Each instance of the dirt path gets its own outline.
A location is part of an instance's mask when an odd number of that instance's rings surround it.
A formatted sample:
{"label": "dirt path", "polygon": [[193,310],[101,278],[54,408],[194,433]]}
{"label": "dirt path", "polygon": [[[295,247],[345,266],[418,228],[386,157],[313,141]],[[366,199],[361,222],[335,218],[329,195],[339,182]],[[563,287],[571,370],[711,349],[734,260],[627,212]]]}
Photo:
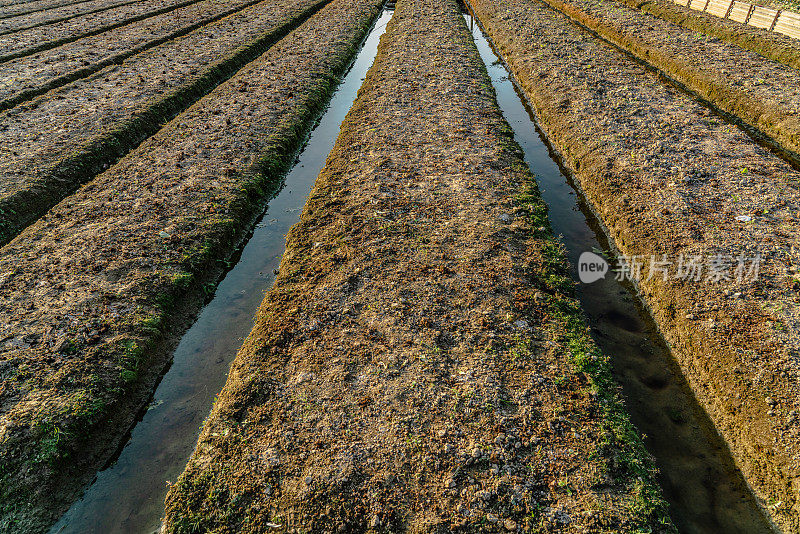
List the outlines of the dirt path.
{"label": "dirt path", "polygon": [[264,54],[173,121],[120,162],[60,204],[0,250],[0,469],[0,531],[41,530],[54,520],[113,453],[150,394],[186,324],[218,278],[294,154],[380,8],[379,0],[335,0]]}
{"label": "dirt path", "polygon": [[[541,124],[622,253],[644,263],[638,286],[696,394],[729,445],[738,464],[776,522],[787,532],[800,532],[800,300],[797,290],[800,286],[800,173],[679,91],[661,83],[657,77],[540,3],[523,0],[474,0],[472,6],[537,110]],[[678,278],[678,264],[684,258],[684,276],[691,257],[698,256],[702,272]],[[708,280],[713,259],[720,258],[729,280]],[[652,256],[661,261],[667,254],[667,281],[660,270],[648,277]],[[758,277],[736,272],[741,255],[745,272],[760,253]]]}
{"label": "dirt path", "polygon": [[0,244],[6,242],[79,186],[92,178],[161,127],[167,121],[259,55],[330,0],[267,0],[173,40],[131,57],[119,65],[112,65],[87,78],[76,81],[17,107],[0,114],[0,131],[3,135],[0,153]]}
{"label": "dirt path", "polygon": [[[764,134],[793,155],[794,159],[800,164],[800,70],[773,61],[753,52],[662,20],[618,2],[598,2],[594,0],[544,0],[549,4],[630,53],[665,73],[719,108]],[[795,57],[800,58],[800,46],[795,51]]]}
{"label": "dirt path", "polygon": [[548,227],[545,207],[496,104],[491,85],[456,3],[450,0],[400,0],[371,69],[297,225],[291,231],[276,283],[263,302],[254,328],[237,357],[189,465],[168,495],[165,532],[266,532],[273,528],[291,532],[434,532],[467,531],[630,532],[638,528],[670,531],[664,503],[652,482],[651,463],[622,410],[605,360],[589,339],[565,269],[565,261]]}

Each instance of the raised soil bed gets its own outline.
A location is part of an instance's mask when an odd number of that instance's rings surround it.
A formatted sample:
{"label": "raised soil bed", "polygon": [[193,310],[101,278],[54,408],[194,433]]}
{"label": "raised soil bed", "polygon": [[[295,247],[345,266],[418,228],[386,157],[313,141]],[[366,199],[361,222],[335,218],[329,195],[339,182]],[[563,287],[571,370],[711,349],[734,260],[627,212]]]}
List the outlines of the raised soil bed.
{"label": "raised soil bed", "polygon": [[78,80],[0,114],[0,129],[4,141],[0,147],[0,174],[4,175],[0,188],[0,243],[6,242],[55,204],[159,129],[168,120],[226,79],[330,0],[267,0],[132,57],[120,64],[110,66],[85,79]]}
{"label": "raised soil bed", "polygon": [[671,531],[664,504],[652,481],[652,463],[623,411],[605,359],[589,338],[560,249],[549,228],[545,206],[496,103],[492,86],[455,0],[400,0],[367,78],[298,222],[291,230],[277,280],[260,307],[255,326],[238,355],[187,468],[168,493],[165,532],[263,532],[275,527],[288,532],[491,532],[541,529],[550,532]]}
{"label": "raised soil bed", "polygon": [[215,283],[286,168],[381,6],[378,0],[336,0],[173,121],[128,156],[57,206],[0,251],[0,324],[5,325],[0,353],[0,495],[2,528],[38,531],[47,527],[112,455],[150,394],[189,318]]}
{"label": "raised soil bed", "polygon": [[[773,520],[787,533],[800,532],[800,317],[798,266],[800,262],[800,173],[684,93],[542,3],[525,0],[476,0],[469,2],[535,108],[554,149],[558,150],[621,253],[644,264],[638,287],[694,391],[730,447],[738,465]],[[697,256],[706,270],[711,259],[721,257],[730,279],[708,280],[708,269],[695,277],[676,278],[678,262]],[[651,258],[664,259],[671,262],[669,276],[646,276]],[[759,274],[737,280],[738,256],[742,256],[750,269],[760,253]]]}
{"label": "raised soil bed", "polygon": [[678,5],[671,0],[617,0],[633,8],[639,9],[654,16],[674,23],[693,31],[701,32],[709,36],[733,43],[741,47],[800,70],[800,41],[785,35],[746,25],[730,20],[720,18],[710,13],[699,12],[689,8]]}
{"label": "raised soil bed", "polygon": [[232,14],[258,2],[258,0],[204,0],[179,9],[97,35],[91,36],[68,43],[56,48],[0,64],[0,110],[4,110],[75,80],[86,77],[110,65],[120,63],[132,55],[179,37],[205,25]]}
{"label": "raised soil bed", "polygon": [[638,58],[653,66],[723,111],[741,120],[747,125],[760,132],[788,153],[800,165],[800,71],[729,43],[689,30],[616,2],[600,2],[596,0],[545,0],[549,4]]}
{"label": "raised soil bed", "polygon": [[0,35],[6,34],[39,26],[68,20],[75,17],[98,12],[124,5],[135,3],[139,0],[89,0],[84,2],[76,2],[57,7],[26,10],[19,14],[0,14]]}
{"label": "raised soil bed", "polygon": [[174,10],[191,4],[200,0],[156,0],[125,5],[99,12],[73,18],[57,23],[40,26],[5,35],[0,42],[0,63],[56,47],[89,35],[94,35],[141,20]]}

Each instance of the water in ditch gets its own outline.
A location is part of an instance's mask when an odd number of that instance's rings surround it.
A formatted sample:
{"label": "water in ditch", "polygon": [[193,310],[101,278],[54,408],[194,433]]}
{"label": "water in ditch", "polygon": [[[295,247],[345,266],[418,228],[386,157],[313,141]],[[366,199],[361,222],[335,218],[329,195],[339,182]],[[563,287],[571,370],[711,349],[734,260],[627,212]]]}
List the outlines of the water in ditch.
{"label": "water in ditch", "polygon": [[196,443],[203,420],[210,411],[215,395],[222,389],[232,360],[253,324],[253,318],[265,292],[272,284],[285,247],[285,234],[298,220],[311,188],[338,136],[340,125],[351,106],[366,74],[376,55],[378,43],[392,12],[386,8],[366,39],[351,68],[334,95],[327,110],[312,133],[294,168],[286,175],[284,188],[270,202],[268,208],[242,252],[240,260],[219,284],[213,299],[202,310],[197,320],[178,345],[172,365],[159,384],[149,409],[133,430],[129,441],[114,464],[99,473],[82,498],[74,504],[51,530],[51,534],[73,533],[88,534],[138,533],[147,534],[159,531],[169,481],[175,481],[183,469]]}
{"label": "water in ditch", "polygon": [[[616,377],[622,388],[627,408],[634,423],[645,436],[645,444],[656,460],[660,473],[659,480],[670,506],[670,514],[681,534],[767,534],[775,532],[771,522],[765,517],[708,417],[698,404],[648,313],[642,306],[633,288],[616,280],[614,275],[590,284],[579,284],[578,295],[589,321],[596,343],[612,360]],[[578,279],[576,268],[579,255],[585,251],[601,250],[612,255],[609,244],[599,224],[584,200],[552,155],[536,124],[534,114],[474,18],[468,12],[465,16],[497,94],[497,100],[525,155],[525,160],[535,175],[547,205],[552,226],[565,244],[574,279]]]}

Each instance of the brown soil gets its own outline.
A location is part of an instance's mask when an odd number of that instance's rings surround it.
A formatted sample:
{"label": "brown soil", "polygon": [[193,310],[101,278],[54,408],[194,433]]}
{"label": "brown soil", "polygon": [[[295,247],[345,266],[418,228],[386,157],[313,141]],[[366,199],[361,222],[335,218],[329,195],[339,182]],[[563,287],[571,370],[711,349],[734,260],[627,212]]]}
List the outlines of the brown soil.
{"label": "brown soil", "polygon": [[42,50],[51,49],[74,40],[103,32],[194,3],[200,0],[156,0],[127,5],[70,19],[62,22],[41,26],[5,35],[0,43],[0,62],[31,54]]}
{"label": "brown soil", "polygon": [[675,4],[672,0],[619,0],[630,7],[639,9],[650,14],[692,30],[701,32],[709,36],[731,42],[745,49],[753,51],[766,57],[793,67],[800,70],[800,41],[784,35],[742,24]]}
{"label": "brown soil", "polygon": [[62,203],[0,250],[0,462],[0,532],[39,531],[49,525],[113,453],[151,392],[191,314],[196,311],[229,259],[305,135],[380,8],[378,0],[336,0],[111,168]]}
{"label": "brown soil", "polygon": [[137,0],[91,0],[83,2],[66,4],[60,7],[48,8],[38,8],[34,7],[12,11],[17,14],[7,13],[0,16],[0,35],[46,24],[67,20],[73,17],[100,11],[127,4],[133,3]]}
{"label": "brown soil", "polygon": [[165,532],[401,532],[500,531],[594,532],[671,531],[658,491],[652,486],[652,465],[621,409],[605,360],[588,337],[560,251],[547,225],[546,209],[497,106],[490,81],[454,0],[400,0],[372,67],[298,223],[290,233],[276,283],[261,305],[255,326],[236,359],[187,468],[167,497]]}
{"label": "brown soil", "polygon": [[180,36],[211,22],[231,14],[257,2],[257,0],[205,0],[180,9],[98,35],[81,39],[56,48],[0,64],[0,109],[5,109],[77,79],[85,77],[107,66],[120,62],[137,53]]}
{"label": "brown soil", "polygon": [[608,3],[595,0],[544,0],[549,4],[641,59],[654,66],[724,111],[738,118],[766,135],[800,161],[800,71],[765,58],[755,53],[662,20],[617,2]]}
{"label": "brown soil", "polygon": [[0,131],[4,135],[0,150],[0,243],[5,242],[71,192],[160,128],[162,124],[231,75],[245,63],[253,59],[330,0],[268,0],[127,59],[121,64],[108,67],[87,78],[82,79],[0,114]]}
{"label": "brown soil", "polygon": [[[776,523],[787,532],[800,532],[800,306],[798,269],[800,265],[800,173],[680,91],[661,82],[656,76],[539,2],[524,0],[473,0],[472,6],[538,112],[541,124],[569,167],[621,252],[643,258],[665,254],[675,262],[679,255],[763,255],[758,281],[749,283],[664,280],[659,276],[641,281],[640,289],[695,392],[729,445],[739,466]],[[751,216],[750,222],[737,221],[736,216]]]}

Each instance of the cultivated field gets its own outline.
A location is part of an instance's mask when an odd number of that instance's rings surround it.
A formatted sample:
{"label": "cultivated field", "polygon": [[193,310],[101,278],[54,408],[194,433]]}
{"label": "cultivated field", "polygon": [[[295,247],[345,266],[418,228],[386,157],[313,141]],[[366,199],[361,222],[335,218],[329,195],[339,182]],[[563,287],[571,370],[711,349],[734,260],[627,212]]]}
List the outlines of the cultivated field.
{"label": "cultivated field", "polygon": [[[333,147],[290,234],[273,284],[264,283],[252,330],[233,360],[226,385],[192,416],[204,421],[192,455],[172,460],[184,473],[172,482],[161,515],[165,532],[717,532],[737,522],[671,498],[652,440],[635,428],[625,404],[648,405],[619,388],[625,365],[602,339],[581,265],[569,264],[577,241],[554,230],[536,159],[518,143],[487,67],[505,67],[560,171],[560,179],[581,202],[588,225],[608,250],[587,250],[617,277],[652,331],[630,330],[624,342],[646,360],[649,343],[663,344],[670,360],[659,372],[678,376],[692,402],[690,419],[668,412],[677,424],[706,425],[715,460],[686,451],[692,462],[722,462],[729,478],[696,484],[730,484],[749,515],[740,532],[800,531],[800,40],[655,0],[644,4],[626,0],[401,0],[387,7],[384,0],[1,0],[0,13],[0,532],[46,532],[123,448],[142,413],[159,407],[157,387],[179,342],[247,242],[292,167],[303,165],[302,149],[354,58],[373,63],[339,131],[326,133]],[[494,65],[481,56],[470,24],[478,24],[499,59]],[[374,32],[383,33],[373,62],[360,46]],[[93,527],[62,520],[58,532],[90,532]],[[386,28],[374,23],[387,8],[394,11]],[[660,379],[643,375],[640,381],[657,390]]]}

